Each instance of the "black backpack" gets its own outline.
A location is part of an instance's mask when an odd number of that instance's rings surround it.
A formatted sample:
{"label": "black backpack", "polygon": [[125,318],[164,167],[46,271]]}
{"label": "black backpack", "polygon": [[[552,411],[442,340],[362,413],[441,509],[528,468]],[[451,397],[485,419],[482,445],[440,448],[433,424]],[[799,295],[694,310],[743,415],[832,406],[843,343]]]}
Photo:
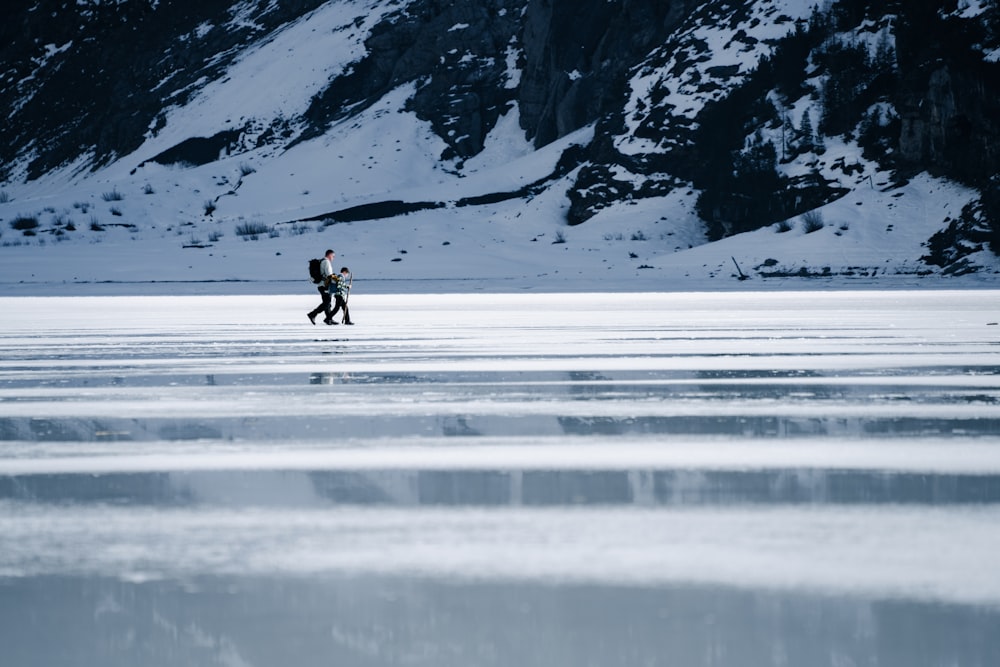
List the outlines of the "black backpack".
{"label": "black backpack", "polygon": [[319,284],[324,280],[321,271],[321,259],[310,259],[308,263],[309,267],[309,274],[311,279],[314,284]]}

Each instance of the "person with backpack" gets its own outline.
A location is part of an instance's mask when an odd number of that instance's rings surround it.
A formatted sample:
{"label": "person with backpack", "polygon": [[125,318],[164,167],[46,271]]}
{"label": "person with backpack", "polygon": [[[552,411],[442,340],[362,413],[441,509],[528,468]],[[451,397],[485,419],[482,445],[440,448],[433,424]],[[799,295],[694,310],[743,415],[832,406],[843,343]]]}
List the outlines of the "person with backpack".
{"label": "person with backpack", "polygon": [[[338,311],[343,310],[343,323],[346,325],[353,325],[349,315],[347,304],[347,299],[351,286],[348,281],[350,270],[346,267],[342,267],[339,275],[334,275],[329,289],[335,297],[335,306],[330,316],[331,321]],[[336,324],[335,319],[331,324]]]}
{"label": "person with backpack", "polygon": [[331,248],[325,251],[324,259],[319,262],[318,275],[316,275],[315,260],[310,260],[310,274],[321,296],[322,301],[318,306],[307,314],[309,320],[314,326],[316,316],[321,312],[325,313],[324,324],[333,325],[331,306],[332,296],[330,288],[334,278],[334,274],[332,261],[336,254]]}

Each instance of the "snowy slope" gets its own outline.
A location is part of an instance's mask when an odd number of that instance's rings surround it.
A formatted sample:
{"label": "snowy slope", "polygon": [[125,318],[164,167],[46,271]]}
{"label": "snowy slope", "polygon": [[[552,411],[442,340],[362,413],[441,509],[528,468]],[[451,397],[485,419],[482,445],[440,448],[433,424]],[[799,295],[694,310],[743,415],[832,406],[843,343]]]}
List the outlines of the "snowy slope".
{"label": "snowy slope", "polygon": [[[0,292],[15,294],[76,291],[161,291],[169,289],[269,291],[312,289],[305,281],[305,260],[334,247],[340,261],[381,291],[490,289],[614,290],[739,289],[741,270],[759,287],[777,284],[813,288],[844,284],[931,285],[942,278],[921,260],[927,239],[976,197],[976,192],[924,174],[899,187],[852,143],[830,142],[818,166],[806,156],[782,167],[790,175],[813,168],[852,191],[817,211],[823,229],[809,233],[801,219],[710,243],[693,207],[699,192],[683,182],[663,196],[612,201],[584,225],[566,226],[567,192],[574,184],[574,165],[558,166],[571,146],[588,144],[595,134],[592,124],[542,148],[534,149],[520,126],[518,105],[511,104],[486,139],[484,152],[462,163],[441,157],[448,145],[408,107],[414,84],[400,85],[373,104],[332,124],[326,133],[305,141],[260,142],[270,128],[292,128],[314,94],[363,55],[370,29],[401,4],[387,1],[360,0],[328,4],[258,39],[216,80],[207,82],[186,103],[165,110],[165,122],[137,150],[96,171],[87,171],[85,158],[33,182],[13,180],[0,187]],[[631,123],[615,141],[622,154],[640,154],[655,147],[635,135],[644,118],[642,100],[666,85],[675,122],[690,123],[696,110],[731,86],[812,8],[799,0],[749,3],[728,16],[693,16],[677,37],[667,66],[635,72],[625,116]],[[210,136],[241,126],[238,149],[202,165],[160,164],[151,160],[186,139]],[[972,276],[944,278],[947,285],[995,285],[1000,267],[997,257],[986,251],[972,258],[981,270]],[[335,223],[338,211],[387,202],[414,204],[407,215],[374,214]],[[667,75],[684,57],[693,61],[678,80]],[[618,177],[639,185],[649,179],[620,169]],[[837,162],[861,169],[847,176]],[[254,21],[252,16],[235,13],[233,21]]]}

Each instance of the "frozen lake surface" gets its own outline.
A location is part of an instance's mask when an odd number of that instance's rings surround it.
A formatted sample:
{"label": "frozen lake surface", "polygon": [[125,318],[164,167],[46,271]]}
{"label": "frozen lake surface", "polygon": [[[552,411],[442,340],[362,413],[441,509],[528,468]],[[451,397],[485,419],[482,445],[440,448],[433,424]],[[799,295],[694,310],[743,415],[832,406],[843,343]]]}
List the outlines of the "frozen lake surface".
{"label": "frozen lake surface", "polygon": [[351,302],[356,327],[309,325],[310,296],[0,297],[0,644],[10,665],[567,665],[997,665],[1000,654],[1000,291],[972,290],[626,294],[357,295]]}

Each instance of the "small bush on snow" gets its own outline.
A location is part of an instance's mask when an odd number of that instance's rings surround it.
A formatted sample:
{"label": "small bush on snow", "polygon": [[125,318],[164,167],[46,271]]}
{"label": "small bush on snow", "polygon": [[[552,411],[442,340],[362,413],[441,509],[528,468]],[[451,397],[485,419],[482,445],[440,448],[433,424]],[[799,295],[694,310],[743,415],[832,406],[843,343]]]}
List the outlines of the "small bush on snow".
{"label": "small bush on snow", "polygon": [[263,223],[246,222],[237,225],[234,231],[239,236],[243,237],[244,239],[257,240],[259,236],[272,233],[271,227]]}
{"label": "small bush on snow", "polygon": [[824,226],[822,215],[818,210],[814,210],[804,213],[801,217],[805,233],[812,233],[821,230]]}
{"label": "small bush on snow", "polygon": [[36,217],[18,215],[10,223],[11,228],[15,230],[25,232],[25,236],[40,225]]}

